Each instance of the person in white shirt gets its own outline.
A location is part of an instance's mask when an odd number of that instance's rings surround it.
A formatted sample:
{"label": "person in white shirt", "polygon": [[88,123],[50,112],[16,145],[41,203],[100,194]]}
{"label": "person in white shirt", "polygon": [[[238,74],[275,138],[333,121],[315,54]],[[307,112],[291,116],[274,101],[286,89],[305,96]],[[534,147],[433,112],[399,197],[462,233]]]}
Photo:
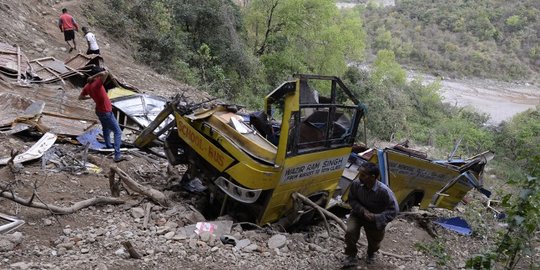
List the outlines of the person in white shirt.
{"label": "person in white shirt", "polygon": [[100,54],[99,45],[98,47],[97,41],[94,34],[90,32],[88,28],[86,27],[82,27],[82,30],[84,34],[84,38],[86,39],[88,47],[86,54]]}

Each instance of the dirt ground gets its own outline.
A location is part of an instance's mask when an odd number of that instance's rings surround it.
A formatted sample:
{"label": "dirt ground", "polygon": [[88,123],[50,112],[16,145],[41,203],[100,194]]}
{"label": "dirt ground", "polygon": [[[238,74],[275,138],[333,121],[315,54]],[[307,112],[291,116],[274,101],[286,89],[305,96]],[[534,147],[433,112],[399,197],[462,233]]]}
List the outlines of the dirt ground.
{"label": "dirt ground", "polygon": [[[0,199],[0,212],[18,217],[26,223],[16,231],[21,233],[20,238],[11,241],[17,245],[11,246],[0,239],[0,269],[262,269],[339,269],[343,258],[343,232],[331,221],[329,236],[323,224],[312,225],[295,232],[281,232],[271,227],[258,228],[247,224],[235,224],[230,234],[246,245],[233,247],[211,237],[185,235],[184,227],[204,220],[194,207],[195,199],[192,195],[172,188],[166,160],[152,155],[132,151],[130,161],[119,163],[118,167],[140,183],[162,191],[172,199],[171,207],[162,207],[139,195],[122,192],[121,198],[127,201],[123,204],[92,206],[68,215],[51,215],[49,211],[25,207],[6,199]],[[380,255],[375,265],[367,265],[362,261],[357,269],[463,269],[466,259],[486,248],[489,243],[481,232],[472,236],[463,236],[438,227],[439,240],[434,240],[415,220],[399,217],[389,225],[382,249],[399,256]],[[9,167],[0,166],[0,182],[12,183],[17,195],[27,199],[34,193],[34,200],[57,206],[69,207],[75,202],[102,196],[111,197],[108,176],[110,166],[114,164],[110,155],[91,152],[88,159],[101,168],[100,172],[73,170],[58,171],[59,167],[51,163],[44,165],[38,160],[25,163],[14,174]],[[55,23],[62,7],[67,7],[81,25],[85,25],[86,17],[80,8],[82,1],[60,1],[32,0],[28,1],[0,1],[0,42],[19,45],[30,59],[52,56],[62,60],[71,57]],[[117,43],[98,29],[93,29],[100,44],[105,63],[116,77],[146,92],[167,96],[183,91],[199,100],[206,98],[207,94],[154,72],[151,68],[135,63],[126,45]],[[40,98],[46,101],[45,110],[69,115],[93,117],[91,102],[81,103],[76,99],[81,89],[71,83],[20,87],[7,78],[0,76],[0,93],[12,93],[33,99]],[[24,151],[39,139],[41,134],[24,133],[16,135],[0,134],[0,157],[8,157],[12,149]],[[76,159],[82,159],[83,147],[65,142],[57,142],[54,147],[62,153],[68,153]],[[142,259],[131,259],[121,244],[129,240]],[[278,234],[284,235],[286,240],[277,248],[271,249],[269,243],[271,237]],[[459,212],[435,211],[438,216],[462,215],[464,211]],[[144,226],[145,215],[140,216],[140,210],[149,206],[148,225]],[[86,47],[79,32],[77,36],[79,50],[84,51]],[[46,97],[43,93],[51,92],[62,93]],[[70,106],[80,107],[80,110],[65,110]],[[360,258],[365,251],[364,246],[360,251]],[[498,226],[495,221],[488,226]],[[423,250],[417,246],[429,246]],[[539,261],[537,254],[534,260]]]}

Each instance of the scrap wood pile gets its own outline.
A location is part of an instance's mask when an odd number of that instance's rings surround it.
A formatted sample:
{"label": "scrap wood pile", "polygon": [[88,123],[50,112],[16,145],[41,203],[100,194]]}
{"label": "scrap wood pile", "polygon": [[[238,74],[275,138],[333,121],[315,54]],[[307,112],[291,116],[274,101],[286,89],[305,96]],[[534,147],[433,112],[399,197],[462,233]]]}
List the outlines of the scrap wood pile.
{"label": "scrap wood pile", "polygon": [[89,56],[78,54],[65,62],[59,60],[53,57],[47,57],[29,60],[19,46],[14,46],[4,43],[0,43],[0,73],[20,84],[39,83],[49,83],[60,82],[65,83],[64,79],[77,75],[84,76],[82,72],[90,72],[93,66],[102,66],[102,59],[99,55]]}
{"label": "scrap wood pile", "polygon": [[23,76],[23,75],[28,73],[31,69],[28,58],[21,51],[19,46],[15,47],[4,43],[0,43],[0,73],[10,77],[14,77],[19,83]]}
{"label": "scrap wood pile", "polygon": [[[14,81],[20,85],[28,85],[32,83],[53,83],[60,82],[65,85],[67,79],[74,77],[80,78],[84,78],[89,75],[92,75],[104,67],[104,59],[99,55],[85,55],[79,53],[65,61],[62,61],[50,56],[29,60],[19,46],[15,46],[0,42],[0,74],[5,75],[1,79]],[[113,84],[132,91],[138,92],[137,88],[124,82],[120,82],[115,77]]]}
{"label": "scrap wood pile", "polygon": [[[0,197],[8,199],[20,205],[47,210],[55,214],[68,214],[91,205],[107,203],[123,203],[124,199],[109,197],[96,197],[92,199],[76,202],[70,207],[62,207],[43,201],[39,197],[38,179],[32,189],[32,195],[27,198],[18,194],[16,182],[18,177],[26,178],[23,164],[41,160],[41,170],[47,174],[53,173],[65,173],[73,175],[101,173],[108,165],[102,160],[100,165],[88,151],[107,154],[113,153],[104,147],[100,128],[91,103],[82,103],[76,99],[88,77],[104,69],[103,57],[96,55],[86,55],[78,54],[64,61],[51,57],[45,57],[29,60],[19,47],[0,42],[0,81],[4,87],[0,87],[0,136],[12,142],[0,155]],[[104,84],[112,101],[114,112],[124,128],[123,144],[128,145],[129,134],[137,134],[145,125],[153,120],[153,116],[159,112],[167,100],[164,98],[138,94],[138,89],[111,76]],[[159,192],[138,184],[119,169],[115,173],[123,180],[114,182],[117,190],[119,182],[137,189],[129,194],[138,192],[161,204],[165,202]],[[0,234],[24,223],[7,215],[0,219]],[[7,139],[14,135],[27,141],[39,137],[37,141],[26,147],[20,147],[21,142],[14,139]],[[132,149],[122,149],[140,156],[147,156]],[[163,199],[152,198],[156,196]]]}

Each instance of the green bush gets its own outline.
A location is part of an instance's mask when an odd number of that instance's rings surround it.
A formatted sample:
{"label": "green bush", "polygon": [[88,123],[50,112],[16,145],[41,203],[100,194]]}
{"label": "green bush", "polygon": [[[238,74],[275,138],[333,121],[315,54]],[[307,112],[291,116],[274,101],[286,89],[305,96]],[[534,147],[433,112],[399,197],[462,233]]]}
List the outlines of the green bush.
{"label": "green bush", "polygon": [[509,122],[502,125],[500,130],[496,135],[496,150],[498,154],[495,161],[496,168],[495,172],[503,179],[507,179],[505,184],[509,185],[510,189],[503,197],[502,203],[505,209],[507,228],[501,231],[494,247],[468,260],[467,266],[474,269],[491,269],[499,265],[507,269],[514,269],[518,267],[533,269],[539,265],[533,261],[535,252],[532,241],[537,233],[540,225],[540,113],[538,108],[521,113],[512,118]]}
{"label": "green bush", "polygon": [[452,258],[446,250],[446,244],[444,238],[439,237],[427,243],[423,243],[419,242],[414,244],[415,248],[422,252],[435,258],[437,265],[441,266],[445,266],[451,262]]}

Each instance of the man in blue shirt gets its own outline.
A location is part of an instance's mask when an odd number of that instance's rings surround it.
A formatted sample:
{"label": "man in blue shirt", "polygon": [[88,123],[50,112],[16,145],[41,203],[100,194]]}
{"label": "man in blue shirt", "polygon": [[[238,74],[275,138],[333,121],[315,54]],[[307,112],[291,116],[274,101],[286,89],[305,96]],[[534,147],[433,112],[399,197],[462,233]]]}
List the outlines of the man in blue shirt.
{"label": "man in blue shirt", "polygon": [[353,266],[358,264],[357,254],[358,250],[356,245],[360,235],[360,230],[363,226],[368,243],[366,263],[373,263],[375,256],[375,252],[379,250],[380,244],[384,237],[385,229],[386,225],[396,217],[399,210],[396,198],[391,190],[384,184],[377,180],[380,173],[378,168],[374,163],[366,162],[359,167],[359,172],[356,178],[351,185],[349,193],[349,203],[352,209],[350,216],[347,222],[347,228],[345,236],[345,254],[347,255],[344,266]]}

